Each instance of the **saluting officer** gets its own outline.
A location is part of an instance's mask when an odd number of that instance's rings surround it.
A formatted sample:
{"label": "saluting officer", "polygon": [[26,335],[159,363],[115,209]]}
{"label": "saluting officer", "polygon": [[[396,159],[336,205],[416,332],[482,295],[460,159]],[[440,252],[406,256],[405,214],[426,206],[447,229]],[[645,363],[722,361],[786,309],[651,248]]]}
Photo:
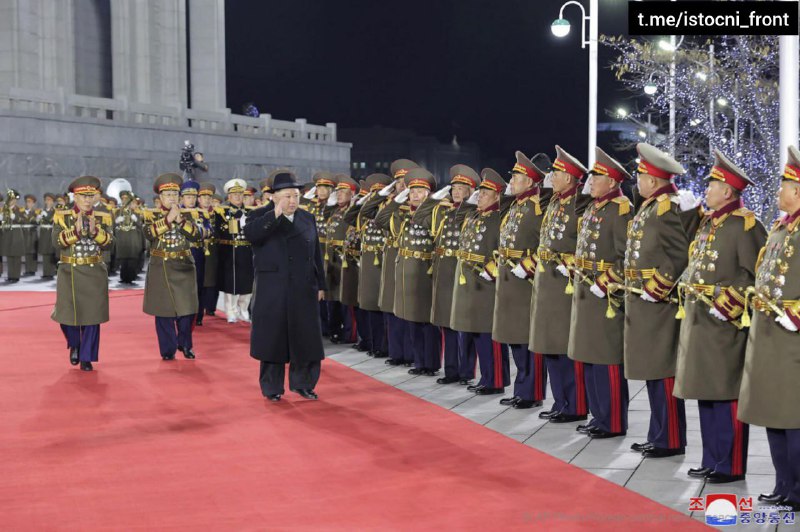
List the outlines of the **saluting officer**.
{"label": "saluting officer", "polygon": [[249,321],[249,306],[254,275],[251,247],[242,230],[248,210],[243,203],[243,195],[247,183],[239,178],[230,180],[223,186],[228,198],[228,204],[215,208],[215,220],[214,231],[217,236],[218,262],[218,289],[223,292],[228,323],[234,323],[240,320]]}
{"label": "saluting officer", "polygon": [[[314,216],[320,244],[324,248],[327,242],[327,220],[337,204],[327,205],[336,184],[333,173],[325,171],[319,171],[312,176],[313,186],[302,195],[300,202],[300,208],[307,211]],[[325,299],[319,302],[320,308],[320,318],[323,336],[330,337],[330,326],[328,312],[328,303]]]}
{"label": "saluting officer", "polygon": [[514,200],[501,223],[499,246],[497,250],[498,268],[492,337],[496,342],[508,343],[517,368],[512,397],[500,399],[500,404],[525,409],[541,405],[546,394],[547,376],[544,359],[541,353],[531,352],[528,347],[533,277],[535,273],[535,257],[539,243],[543,212],[540,185],[551,168],[550,158],[544,154],[537,154],[532,162],[522,151],[517,151],[508,189]]}
{"label": "saluting officer", "polygon": [[410,335],[414,364],[408,374],[435,376],[441,366],[441,339],[439,331],[430,322],[432,290],[431,263],[434,248],[433,231],[436,221],[433,215],[437,201],[426,201],[436,185],[436,178],[424,168],[412,168],[404,177],[406,188],[394,197],[392,203],[383,209],[385,214],[398,211],[403,204],[409,206],[410,218],[400,227],[398,238],[398,256],[395,268],[394,316],[404,321]]}
{"label": "saluting officer", "polygon": [[388,175],[378,173],[367,176],[366,183],[369,193],[356,204],[346,217],[348,223],[353,224],[360,237],[360,265],[358,285],[358,303],[365,317],[363,320],[368,329],[369,347],[369,354],[376,358],[387,358],[388,352],[384,314],[381,310],[378,302],[380,289],[383,250],[385,242],[384,232],[375,222],[374,215],[388,199],[376,194],[392,181]]}
{"label": "saluting officer", "polygon": [[458,164],[450,168],[450,185],[443,190],[450,193],[450,199],[443,197],[436,208],[435,216],[438,221],[434,227],[434,254],[432,264],[432,305],[430,313],[430,322],[441,330],[441,335],[444,371],[444,376],[437,379],[438,384],[447,384],[458,382],[462,385],[467,385],[474,379],[475,359],[466,367],[460,366],[459,347],[459,332],[450,328],[453,293],[461,228],[465,218],[475,210],[476,206],[465,202],[474,192],[480,180],[478,173],[468,165]]}
{"label": "saluting officer", "polygon": [[754,289],[748,291],[755,310],[747,343],[743,375],[739,398],[738,418],[743,422],[766,427],[772,461],[776,471],[776,483],[773,492],[759,496],[760,501],[789,507],[793,511],[800,511],[800,389],[800,297],[800,150],[790,145],[778,196],[778,207],[787,214],[774,223],[757,261]]}
{"label": "saluting officer", "polygon": [[146,278],[143,309],[145,313],[154,316],[160,353],[163,360],[174,360],[176,350],[181,351],[186,359],[194,359],[192,335],[192,327],[198,306],[196,272],[191,250],[191,243],[200,241],[202,236],[189,212],[181,212],[179,204],[179,194],[182,182],[181,175],[167,172],[156,179],[153,188],[159,195],[161,207],[145,211],[145,236],[151,242],[150,259]]}
{"label": "saluting officer", "polygon": [[24,227],[24,209],[18,206],[17,202],[20,197],[19,193],[13,189],[8,189],[5,204],[0,213],[3,237],[2,242],[3,247],[2,254],[6,259],[7,265],[7,279],[9,283],[15,283],[19,281],[22,267],[22,258],[25,254],[26,239]]}
{"label": "saluting officer", "polygon": [[273,192],[272,188],[274,177],[277,173],[284,173],[289,170],[284,169],[280,169],[274,171],[269,174],[267,178],[263,179],[259,184],[260,190],[260,194],[261,206],[266,206],[270,204]]}
{"label": "saluting officer", "polygon": [[495,279],[497,275],[497,265],[492,255],[498,246],[501,219],[500,200],[506,184],[500,175],[491,168],[484,168],[481,173],[482,181],[470,201],[477,201],[477,210],[465,218],[459,239],[458,261],[455,274],[450,328],[459,332],[460,367],[474,367],[476,351],[481,373],[481,377],[477,385],[469,385],[467,389],[479,395],[501,394],[510,383],[509,360],[505,345],[492,340],[493,315],[495,302]]}
{"label": "saluting officer", "polygon": [[624,364],[626,379],[646,380],[651,415],[647,442],[633,444],[631,448],[649,458],[656,458],[684,454],[686,442],[686,425],[684,401],[673,395],[680,323],[675,318],[678,309],[674,292],[678,280],[688,263],[688,250],[699,222],[699,215],[691,192],[680,195],[672,180],[674,176],[685,172],[682,166],[667,154],[648,144],[638,143],[637,148],[640,159],[638,170],[638,189],[644,200],[628,231],[625,261],[625,292]]}
{"label": "saluting officer", "polygon": [[206,241],[212,233],[212,218],[205,209],[199,209],[197,205],[200,185],[194,181],[187,181],[181,184],[180,195],[180,205],[183,215],[195,223],[199,232],[199,239],[190,243],[190,249],[195,265],[198,301],[198,311],[195,318],[195,324],[199,326],[203,325],[202,294],[205,278],[206,256],[211,253],[206,246]]}
{"label": "saluting officer", "polygon": [[678,288],[683,297],[683,314],[680,332],[674,395],[683,399],[698,399],[703,455],[701,467],[689,469],[689,476],[704,478],[711,483],[725,483],[744,479],[746,472],[749,426],[737,420],[738,398],[743,369],[747,332],[742,325],[746,289],[754,283],[756,257],[766,241],[766,232],[753,213],[742,205],[741,194],[751,182],[744,172],[719,151],[715,150],[715,163],[711,170],[706,191],[706,203],[709,208],[689,249],[689,262]]}
{"label": "saluting officer", "polygon": [[560,147],[556,145],[557,157],[553,164],[552,180],[554,193],[545,213],[541,228],[532,296],[529,350],[544,355],[554,397],[554,402],[552,410],[539,413],[539,417],[555,423],[562,423],[583,420],[587,418],[587,402],[583,371],[583,363],[569,358],[568,353],[573,286],[573,280],[570,270],[574,265],[574,256],[577,240],[577,223],[590,198],[580,193],[580,183],[587,170],[583,164]]}
{"label": "saluting officer", "polygon": [[584,378],[589,410],[593,417],[590,422],[579,427],[579,431],[587,434],[592,438],[608,438],[626,435],[627,427],[629,391],[623,365],[623,349],[624,313],[620,299],[609,295],[609,283],[623,283],[627,225],[633,216],[631,201],[622,194],[621,185],[632,178],[623,165],[601,149],[596,147],[595,161],[589,180],[590,193],[594,200],[585,211],[579,222],[573,280],[574,290],[572,301],[568,354],[571,359],[583,363]]}
{"label": "saluting officer", "polygon": [[23,213],[22,223],[25,237],[25,276],[34,276],[37,271],[37,259],[38,237],[37,230],[38,220],[41,210],[36,207],[37,199],[35,195],[31,194],[26,194],[24,199],[25,201],[25,207]]}
{"label": "saluting officer", "polygon": [[345,212],[343,219],[347,226],[343,247],[342,274],[340,288],[340,300],[343,305],[354,309],[357,332],[359,340],[352,348],[362,352],[370,352],[372,348],[369,333],[369,321],[368,314],[359,307],[359,292],[361,241],[361,232],[356,224],[357,218],[361,205],[358,201],[367,196],[368,192],[365,188],[365,183],[362,179],[359,183],[359,193],[351,199],[350,205]]}
{"label": "saluting officer", "polygon": [[50,280],[55,277],[57,266],[56,250],[52,242],[53,219],[56,210],[55,205],[55,194],[48,192],[43,195],[44,201],[43,208],[37,217],[38,229],[39,230],[37,251],[42,258],[42,279]]}
{"label": "saluting officer", "polygon": [[210,232],[203,240],[205,259],[205,270],[203,278],[203,285],[200,297],[200,308],[198,312],[198,321],[202,321],[201,314],[215,316],[219,294],[217,287],[218,265],[218,259],[217,240],[214,233],[216,218],[212,199],[216,190],[215,184],[208,182],[200,183],[198,195],[198,209],[204,212],[210,223]]}
{"label": "saluting officer", "polygon": [[397,159],[389,166],[393,181],[378,193],[378,197],[386,200],[375,216],[375,222],[386,234],[382,260],[381,281],[379,296],[379,308],[385,313],[389,358],[385,363],[393,366],[404,365],[409,368],[414,362],[410,333],[405,321],[394,315],[395,271],[398,254],[398,241],[402,225],[410,218],[410,207],[402,204],[398,210],[387,210],[393,198],[405,190],[406,186],[404,181],[405,175],[412,169],[420,166],[408,159]]}
{"label": "saluting officer", "polygon": [[108,293],[108,269],[102,258],[102,250],[112,244],[111,215],[93,211],[94,196],[100,191],[100,180],[93,176],[83,176],[73,180],[68,189],[74,196],[74,207],[68,210],[58,210],[54,216],[54,228],[51,236],[53,245],[59,250],[60,258],[57,270],[56,303],[50,318],[60,324],[70,352],[70,364],[75,365],[79,364],[82,371],[93,371],[92,362],[98,362],[100,331],[100,324],[107,322],[109,318]]}

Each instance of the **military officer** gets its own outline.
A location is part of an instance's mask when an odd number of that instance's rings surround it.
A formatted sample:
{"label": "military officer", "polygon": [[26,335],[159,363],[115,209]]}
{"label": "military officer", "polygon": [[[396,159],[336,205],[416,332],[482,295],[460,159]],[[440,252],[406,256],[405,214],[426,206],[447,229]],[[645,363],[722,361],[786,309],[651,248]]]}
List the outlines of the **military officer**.
{"label": "military officer", "polygon": [[243,204],[243,194],[247,185],[244,180],[236,178],[226,182],[224,189],[229,201],[226,205],[215,208],[215,217],[214,232],[217,237],[218,269],[217,287],[224,295],[226,313],[228,323],[234,323],[240,320],[249,321],[249,309],[254,274],[251,247],[242,230],[248,210]]}
{"label": "military officer", "polygon": [[288,170],[277,170],[272,172],[269,176],[260,182],[259,185],[261,193],[260,198],[261,202],[261,206],[265,206],[270,204],[272,196],[272,188],[274,177],[278,172],[284,173]]}
{"label": "military officer", "polygon": [[59,250],[60,258],[57,269],[57,282],[56,303],[50,318],[60,324],[70,352],[70,364],[75,365],[79,364],[82,371],[93,371],[92,362],[98,362],[100,331],[100,324],[107,322],[109,318],[108,299],[108,278],[107,265],[102,261],[101,250],[111,245],[113,238],[111,230],[111,216],[107,213],[96,212],[93,208],[95,194],[99,193],[101,184],[99,178],[92,176],[83,176],[75,179],[68,188],[74,196],[75,206],[68,210],[59,210],[54,214],[51,238],[54,247]]}
{"label": "military officer", "polygon": [[376,358],[386,358],[388,354],[387,340],[384,327],[385,317],[378,303],[380,288],[383,250],[385,243],[384,231],[375,222],[374,215],[388,200],[376,193],[388,185],[392,180],[388,175],[377,173],[368,176],[366,180],[368,195],[358,201],[347,218],[349,223],[353,224],[360,235],[360,262],[358,292],[358,303],[364,317],[362,320],[368,329],[367,336],[370,342],[369,354]]}
{"label": "military officer", "polygon": [[198,311],[195,318],[195,325],[202,326],[204,313],[202,309],[202,294],[205,278],[206,257],[210,253],[205,243],[212,233],[212,215],[206,210],[200,209],[197,205],[200,185],[195,181],[187,181],[181,184],[180,193],[181,211],[184,216],[191,219],[197,226],[200,236],[197,241],[190,242],[190,249],[195,265],[198,301]]}
{"label": "military officer", "polygon": [[572,267],[574,292],[572,300],[568,355],[572,360],[582,363],[588,407],[593,417],[591,421],[577,429],[593,438],[608,438],[626,435],[628,426],[628,383],[624,376],[623,351],[624,312],[619,298],[609,295],[609,283],[622,283],[624,276],[624,260],[628,223],[633,217],[631,201],[622,193],[621,185],[632,178],[623,165],[598,147],[587,187],[593,200],[579,220],[575,261]]}
{"label": "military officer", "polygon": [[414,367],[408,371],[411,375],[435,376],[441,365],[441,341],[440,332],[430,322],[432,290],[431,263],[434,248],[433,235],[437,222],[434,216],[435,201],[426,201],[436,186],[436,179],[428,170],[419,167],[410,169],[404,177],[405,189],[394,197],[391,203],[384,208],[384,216],[390,216],[404,205],[409,206],[409,218],[401,226],[398,233],[398,256],[395,266],[395,288],[393,314],[399,319],[403,320],[410,335]]}
{"label": "military officer", "polygon": [[150,259],[145,283],[144,312],[155,317],[155,322],[160,354],[164,361],[174,360],[176,350],[181,351],[186,359],[194,359],[192,335],[192,327],[198,306],[196,272],[191,250],[191,243],[200,241],[202,236],[190,214],[182,211],[179,205],[179,196],[182,180],[180,174],[166,173],[155,179],[153,190],[159,194],[161,207],[144,211],[145,235],[151,242]]}
{"label": "military officer", "polygon": [[554,193],[542,221],[532,296],[529,338],[529,350],[544,355],[554,397],[554,404],[552,410],[539,413],[539,417],[555,423],[562,423],[583,420],[587,418],[587,403],[582,362],[572,360],[568,356],[572,294],[574,289],[571,271],[577,239],[577,223],[590,198],[579,193],[581,180],[588,171],[582,163],[560,147],[556,145],[557,157],[553,164],[552,180]]}
{"label": "military officer", "polygon": [[688,263],[688,249],[699,222],[696,203],[690,193],[679,194],[672,180],[674,176],[685,172],[682,166],[669,155],[646,143],[639,143],[638,189],[644,200],[628,231],[625,261],[625,293],[624,366],[626,379],[646,380],[651,415],[647,442],[632,444],[632,450],[642,452],[645,457],[655,458],[685,454],[686,426],[684,400],[673,396],[680,322],[674,319],[678,309],[674,292],[678,280]]}
{"label": "military officer", "polygon": [[243,194],[243,202],[246,207],[253,208],[257,205],[255,203],[256,199],[255,194],[256,196],[257,191],[255,187],[249,186],[245,190]]}
{"label": "military officer", "polygon": [[359,202],[368,192],[362,187],[363,179],[359,184],[360,188],[358,194],[351,199],[351,203],[345,213],[343,220],[347,225],[342,254],[342,275],[340,287],[340,300],[343,305],[354,308],[357,333],[359,341],[352,347],[356,350],[369,353],[372,349],[369,333],[369,313],[359,307],[359,290],[361,242],[362,233],[357,224],[357,219],[361,206]]}
{"label": "military officer", "polygon": [[6,258],[7,266],[7,279],[9,283],[15,283],[19,281],[22,267],[22,258],[25,254],[26,244],[26,239],[24,226],[25,220],[24,209],[18,206],[17,202],[20,196],[16,190],[8,189],[6,196],[6,201],[1,214],[2,218],[3,247],[2,254]]}
{"label": "military officer", "polygon": [[55,253],[56,251],[52,243],[53,218],[55,213],[55,194],[48,192],[43,195],[44,204],[43,208],[37,217],[38,229],[39,230],[37,251],[42,258],[42,279],[50,280],[54,278],[56,273],[57,261]]}
{"label": "military officer", "polygon": [[[459,353],[459,333],[450,328],[453,292],[461,227],[466,217],[475,211],[475,205],[465,202],[474,192],[480,181],[480,175],[468,165],[458,164],[449,169],[450,183],[443,191],[450,194],[450,199],[443,195],[434,212],[434,253],[432,261],[432,303],[429,322],[440,329],[443,356],[444,376],[436,380],[438,384],[448,384],[458,382],[462,385],[469,385],[474,378],[475,359],[465,367],[461,367]],[[434,196],[443,192],[439,191]]]}
{"label": "military officer", "polygon": [[543,354],[529,351],[528,346],[532,283],[535,272],[535,259],[546,200],[541,199],[540,186],[551,167],[550,158],[544,154],[537,154],[532,161],[522,151],[516,151],[516,163],[511,172],[511,180],[506,190],[514,200],[501,223],[499,246],[497,252],[498,266],[492,339],[509,345],[517,370],[512,397],[501,399],[500,403],[519,409],[526,409],[541,405],[546,393],[547,376]]}
{"label": "military officer", "polygon": [[144,236],[142,228],[142,211],[134,206],[134,194],[130,191],[124,190],[119,193],[122,205],[114,212],[115,220],[115,261],[119,267],[120,277],[120,282],[124,284],[132,284],[138,275],[140,258],[144,251]]}
{"label": "military officer", "polygon": [[766,233],[753,212],[743,207],[741,193],[751,182],[744,172],[719,151],[715,149],[715,163],[711,170],[706,191],[706,203],[710,210],[704,217],[689,250],[689,264],[681,278],[678,289],[683,297],[674,395],[681,399],[698,399],[703,453],[702,467],[689,469],[689,476],[704,478],[711,483],[726,483],[744,479],[746,471],[749,427],[737,419],[738,397],[743,369],[747,332],[740,322],[744,312],[745,290],[754,283],[755,265],[759,251],[765,243]]}
{"label": "military officer", "polygon": [[774,223],[756,264],[755,287],[747,291],[755,310],[747,342],[743,376],[739,396],[738,418],[743,422],[766,427],[772,461],[776,471],[776,483],[772,493],[759,495],[759,500],[788,507],[793,511],[800,511],[800,410],[797,406],[800,402],[800,370],[800,268],[800,150],[790,145],[778,196],[778,208],[787,214]]}
{"label": "military officer", "polygon": [[481,182],[470,200],[477,201],[477,210],[464,219],[459,238],[458,262],[455,273],[450,328],[459,332],[460,367],[468,368],[471,363],[474,368],[474,357],[476,352],[481,373],[481,377],[477,385],[471,385],[466,388],[480,395],[501,394],[510,383],[509,361],[506,346],[492,340],[493,316],[495,301],[495,280],[498,273],[493,254],[498,247],[501,218],[500,198],[507,185],[499,174],[491,168],[484,168],[481,173]]}
{"label": "military officer", "polygon": [[37,247],[38,249],[37,218],[42,211],[36,207],[37,203],[37,199],[35,195],[31,194],[26,194],[24,198],[25,204],[23,211],[22,221],[25,245],[25,271],[24,276],[35,276],[37,269]]}
{"label": "military officer", "polygon": [[202,321],[200,314],[215,316],[219,293],[217,286],[218,254],[216,240],[214,233],[215,217],[215,211],[212,202],[212,198],[217,188],[213,183],[205,182],[200,184],[198,195],[198,209],[204,212],[210,223],[210,233],[204,237],[205,270],[202,290],[200,296],[200,310],[197,317]]}
{"label": "military officer", "polygon": [[386,210],[395,196],[406,189],[404,177],[410,170],[419,166],[413,161],[406,159],[397,159],[390,166],[390,171],[393,181],[379,192],[376,201],[385,200],[381,209],[374,215],[377,226],[383,230],[386,236],[382,259],[381,282],[379,294],[379,306],[386,318],[385,326],[387,332],[389,357],[385,364],[395,366],[402,365],[409,367],[413,365],[413,351],[410,335],[406,322],[394,315],[395,271],[398,254],[398,241],[402,225],[410,218],[410,206],[402,204],[398,210]]}
{"label": "military officer", "polygon": [[[314,184],[301,198],[300,207],[314,216],[320,243],[324,249],[326,242],[326,227],[327,219],[335,207],[335,201],[333,206],[327,205],[336,184],[333,173],[325,171],[320,171],[311,176]],[[319,301],[320,307],[320,318],[323,336],[330,337],[330,329],[327,300]]]}

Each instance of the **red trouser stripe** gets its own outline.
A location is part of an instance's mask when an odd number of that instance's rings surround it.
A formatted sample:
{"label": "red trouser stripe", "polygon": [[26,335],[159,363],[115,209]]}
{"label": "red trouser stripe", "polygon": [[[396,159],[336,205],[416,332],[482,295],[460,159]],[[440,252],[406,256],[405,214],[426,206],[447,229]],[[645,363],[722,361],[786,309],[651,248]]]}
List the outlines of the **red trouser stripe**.
{"label": "red trouser stripe", "polygon": [[441,342],[440,355],[440,363],[444,360],[445,348],[445,335],[444,328],[440,327]]}
{"label": "red trouser stripe", "polygon": [[584,376],[584,367],[582,362],[573,361],[574,363],[576,404],[576,415],[587,415],[586,402],[586,392]]}
{"label": "red trouser stripe", "polygon": [[492,353],[493,357],[494,377],[494,388],[502,388],[503,377],[502,374],[502,366],[500,346],[499,342],[492,341]]}
{"label": "red trouser stripe", "polygon": [[731,410],[733,433],[734,431],[731,468],[731,475],[739,475],[743,474],[743,426],[742,422],[738,420],[737,416],[738,408],[738,400],[731,401]]}
{"label": "red trouser stripe", "polygon": [[351,318],[351,336],[350,341],[355,343],[358,339],[357,328],[357,324],[355,310],[354,306],[348,306],[348,310],[350,314]]}
{"label": "red trouser stripe", "polygon": [[608,374],[610,397],[611,431],[616,433],[621,432],[620,413],[617,407],[619,399],[618,366],[612,365],[608,365]]}
{"label": "red trouser stripe", "polygon": [[680,447],[680,443],[679,424],[677,412],[677,400],[673,395],[674,381],[674,377],[672,377],[663,379],[667,405],[668,429],[668,436],[669,448],[674,449]]}
{"label": "red trouser stripe", "polygon": [[543,355],[540,353],[532,353],[534,366],[534,400],[541,401],[544,399],[544,364]]}

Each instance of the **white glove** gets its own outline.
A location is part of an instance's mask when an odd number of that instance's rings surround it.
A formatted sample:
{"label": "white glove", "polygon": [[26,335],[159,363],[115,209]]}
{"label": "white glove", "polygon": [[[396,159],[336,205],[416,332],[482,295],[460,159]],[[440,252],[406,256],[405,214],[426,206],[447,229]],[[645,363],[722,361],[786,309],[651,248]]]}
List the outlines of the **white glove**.
{"label": "white glove", "polygon": [[513,275],[514,275],[521,279],[526,279],[528,276],[528,274],[521,264],[517,264],[511,271]]}
{"label": "white glove", "polygon": [[560,273],[565,277],[569,277],[569,273],[567,269],[563,264],[559,264],[556,269],[559,273]]}
{"label": "white glove", "polygon": [[409,195],[410,191],[411,190],[407,188],[395,196],[394,201],[395,202],[399,204],[403,204],[407,199]]}
{"label": "white glove", "polygon": [[728,318],[727,318],[715,308],[714,309],[713,307],[709,309],[709,314],[719,320],[724,322],[728,321]]}
{"label": "white glove", "polygon": [[382,197],[386,197],[390,195],[394,189],[396,185],[396,181],[393,181],[393,182],[386,186],[377,193]]}
{"label": "white glove", "polygon": [[331,193],[326,203],[327,207],[336,206],[338,202],[337,197],[335,193]]}
{"label": "white glove", "polygon": [[657,301],[648,294],[646,293],[642,293],[640,296],[641,299],[647,302],[653,303],[657,303]]}
{"label": "white glove", "polygon": [[606,297],[606,293],[604,293],[602,289],[595,283],[590,287],[590,292],[597,297],[602,299]]}
{"label": "white glove", "polygon": [[466,200],[466,203],[473,205],[477,205],[479,192],[477,189],[476,191],[472,193],[470,197]]}
{"label": "white glove", "polygon": [[135,214],[131,214],[131,220],[135,222],[136,220],[137,222],[137,216]]}
{"label": "white glove", "polygon": [[490,282],[494,280],[493,279],[490,274],[489,275],[486,271],[482,271],[480,274],[480,277],[485,280]]}
{"label": "white glove", "polygon": [[673,201],[677,200],[677,202],[682,212],[690,211],[698,207],[701,202],[701,198],[696,198],[692,192],[688,190],[678,190],[678,197],[673,199]]}
{"label": "white glove", "polygon": [[14,212],[12,211],[10,215],[10,218],[12,221],[15,220],[16,216]]}
{"label": "white glove", "polygon": [[240,225],[240,231],[245,227],[247,220],[247,216],[245,215],[240,218],[239,227]]}
{"label": "white glove", "polygon": [[451,188],[451,185],[447,185],[440,190],[432,194],[431,197],[433,199],[439,201],[445,198],[448,194]]}
{"label": "white glove", "polygon": [[366,195],[356,201],[356,205],[363,205],[371,195],[369,194]]}
{"label": "white glove", "polygon": [[122,216],[118,216],[115,220],[116,223],[122,223],[124,221],[124,217]]}
{"label": "white glove", "polygon": [[591,187],[592,175],[589,175],[589,177],[587,177],[586,181],[582,189],[582,194],[585,195],[589,195],[591,191]]}
{"label": "white glove", "polygon": [[791,332],[797,332],[798,330],[797,326],[791,320],[788,315],[785,314],[779,317],[776,317],[775,321],[779,323],[783,327],[787,330]]}
{"label": "white glove", "polygon": [[542,185],[543,188],[548,188],[552,189],[553,187],[552,178],[553,174],[554,173],[550,172],[545,176],[545,178]]}
{"label": "white glove", "polygon": [[302,196],[304,197],[302,198],[309,200],[313,199],[315,196],[316,188],[318,187],[314,186]]}
{"label": "white glove", "polygon": [[505,189],[504,194],[506,196],[512,196],[514,195],[512,189],[511,183],[510,182],[506,185]]}

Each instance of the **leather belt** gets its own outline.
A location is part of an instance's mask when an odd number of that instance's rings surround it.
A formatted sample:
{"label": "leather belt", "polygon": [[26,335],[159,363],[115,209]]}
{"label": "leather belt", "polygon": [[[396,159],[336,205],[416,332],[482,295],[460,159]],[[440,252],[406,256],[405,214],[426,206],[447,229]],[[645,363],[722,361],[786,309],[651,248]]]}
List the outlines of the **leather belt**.
{"label": "leather belt", "polygon": [[527,250],[519,250],[503,247],[498,248],[498,254],[501,258],[508,259],[520,259],[525,256],[531,253]]}
{"label": "leather belt", "polygon": [[[694,290],[707,296],[713,296],[715,291],[716,285],[696,284],[691,285]],[[725,288],[720,287],[721,289]]]}
{"label": "leather belt", "polygon": [[656,269],[654,267],[649,269],[625,269],[624,272],[625,277],[627,280],[648,279],[652,278],[655,273]]}
{"label": "leather belt", "polygon": [[440,257],[453,257],[457,255],[458,251],[457,249],[454,249],[442,247],[437,247],[435,250],[435,254]]}
{"label": "leather belt", "polygon": [[358,249],[349,248],[345,250],[345,254],[348,256],[354,257],[358,257],[362,254],[361,253]]}
{"label": "leather belt", "polygon": [[383,246],[375,245],[362,245],[361,247],[361,251],[362,253],[369,252],[379,253],[383,252]]}
{"label": "leather belt", "polygon": [[175,259],[190,256],[191,252],[190,250],[172,251],[166,251],[158,249],[152,249],[150,252],[151,256],[164,258],[165,259]]}
{"label": "leather belt", "polygon": [[609,262],[602,260],[598,262],[593,261],[580,258],[576,258],[575,262],[576,266],[582,269],[587,270],[593,272],[605,272],[612,268],[613,264]]}
{"label": "leather belt", "polygon": [[102,261],[102,257],[98,255],[85,257],[73,257],[69,256],[61,255],[60,262],[75,265],[91,265],[99,263]]}
{"label": "leather belt", "polygon": [[412,250],[405,248],[400,248],[398,252],[399,255],[406,258],[412,258],[424,260],[429,260],[433,257],[433,253],[416,250]]}
{"label": "leather belt", "polygon": [[475,254],[461,250],[456,251],[456,257],[459,259],[471,262],[479,262],[481,263],[485,262],[486,258],[484,255]]}
{"label": "leather belt", "polygon": [[250,242],[246,241],[234,240],[228,240],[220,239],[216,242],[223,245],[238,246],[250,246]]}
{"label": "leather belt", "polygon": [[319,237],[318,239],[321,244],[323,244],[327,243],[327,238],[325,237]]}
{"label": "leather belt", "polygon": [[201,242],[190,242],[190,247],[195,249],[204,247],[204,244]]}
{"label": "leather belt", "polygon": [[344,241],[342,240],[337,240],[329,239],[331,240],[327,240],[327,244],[334,246],[343,247],[344,245]]}

